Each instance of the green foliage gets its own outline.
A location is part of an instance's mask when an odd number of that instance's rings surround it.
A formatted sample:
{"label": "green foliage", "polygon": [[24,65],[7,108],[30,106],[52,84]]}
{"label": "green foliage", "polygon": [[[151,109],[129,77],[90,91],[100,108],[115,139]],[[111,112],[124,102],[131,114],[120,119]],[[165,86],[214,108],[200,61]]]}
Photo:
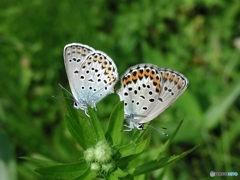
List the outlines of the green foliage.
{"label": "green foliage", "polygon": [[[62,56],[63,47],[68,43],[75,42],[83,43],[105,52],[114,60],[118,68],[119,76],[130,66],[139,63],[151,63],[176,70],[184,74],[190,81],[189,87],[179,99],[153,122],[154,126],[165,126],[170,138],[181,119],[185,120],[168,149],[167,156],[174,154],[181,154],[197,144],[201,144],[198,149],[187,156],[183,160],[148,175],[152,178],[179,179],[206,179],[211,171],[239,171],[239,157],[238,153],[240,132],[239,90],[240,64],[239,29],[240,9],[238,0],[214,0],[150,1],[145,0],[133,1],[116,1],[96,0],[90,1],[36,0],[31,1],[23,0],[16,1],[10,0],[1,0],[0,5],[0,105],[0,137],[1,141],[0,152],[4,152],[6,158],[0,157],[0,162],[5,172],[12,175],[11,179],[25,179],[38,180],[43,178],[31,170],[36,168],[34,164],[16,157],[24,156],[66,163],[76,162],[79,157],[84,157],[82,149],[86,149],[96,143],[95,137],[104,135],[105,139],[111,144],[126,144],[131,140],[136,143],[137,150],[136,154],[132,145],[123,146],[120,150],[128,161],[135,158],[129,165],[137,167],[144,162],[148,162],[150,156],[153,161],[159,153],[162,142],[167,139],[156,131],[151,129],[151,141],[146,149],[140,156],[136,155],[143,150],[147,139],[141,141],[144,134],[125,132],[124,138],[118,137],[119,128],[123,128],[114,119],[119,119],[120,115],[114,114],[108,119],[114,106],[119,100],[116,94],[110,95],[98,104],[97,118],[101,120],[101,125],[107,128],[96,134],[93,126],[78,119],[79,115],[87,119],[83,112],[69,110],[67,117],[61,98],[51,98],[62,94],[58,84],[68,87],[67,79]],[[91,132],[75,131],[74,127],[85,129],[91,128]],[[96,175],[86,171],[83,175],[88,174],[89,180]],[[1,170],[0,179],[7,179],[4,175]],[[121,169],[117,170],[113,174],[122,174]],[[124,161],[116,167],[124,167]],[[139,175],[137,179],[144,179],[143,175]],[[82,141],[89,137],[88,141]]]}
{"label": "green foliage", "polygon": [[[148,161],[138,165],[137,167],[130,165],[131,161],[133,161],[146,150],[149,145],[151,137],[149,133],[149,128],[143,131],[136,131],[133,139],[129,142],[123,144],[124,134],[127,132],[122,132],[124,112],[123,102],[118,103],[113,110],[111,114],[107,130],[105,133],[101,124],[94,111],[88,106],[88,112],[90,117],[86,119],[75,115],[77,110],[69,107],[71,106],[67,100],[66,102],[67,108],[72,116],[65,115],[65,121],[69,131],[74,138],[84,150],[84,157],[81,157],[79,162],[67,164],[57,164],[54,162],[42,160],[34,158],[24,157],[23,158],[43,167],[41,167],[34,170],[45,177],[55,179],[77,179],[81,178],[86,179],[95,177],[101,177],[105,179],[115,179],[124,178],[133,179],[134,176],[138,176],[143,174],[147,174],[155,170],[162,168],[168,164],[179,160],[197,148],[195,147],[179,155],[175,155],[164,157],[160,157],[166,154],[165,153],[180,127],[181,122],[173,135],[159,151],[159,158],[155,157],[152,161],[150,156]],[[95,134],[92,136],[86,136],[90,133]],[[88,123],[88,126],[83,125]]]}

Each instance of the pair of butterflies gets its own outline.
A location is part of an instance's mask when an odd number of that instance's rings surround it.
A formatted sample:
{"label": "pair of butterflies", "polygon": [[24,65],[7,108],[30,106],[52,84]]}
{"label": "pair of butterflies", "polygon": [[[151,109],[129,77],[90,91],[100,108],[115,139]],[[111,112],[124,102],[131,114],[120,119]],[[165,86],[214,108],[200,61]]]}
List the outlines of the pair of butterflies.
{"label": "pair of butterflies", "polygon": [[[161,113],[170,105],[184,92],[188,85],[188,81],[186,77],[180,73],[172,70],[158,67],[152,64],[139,64],[129,68],[121,78],[121,87],[118,93],[121,101],[124,101],[124,117],[128,124],[127,127],[131,130],[135,128],[142,130],[144,123],[151,121]],[[106,96],[114,92],[114,86],[118,80],[118,74],[116,66],[113,60],[108,55],[101,51],[96,50],[89,46],[77,43],[72,43],[65,46],[63,54],[66,71],[72,93],[74,100],[74,107],[83,110],[87,113],[87,104],[96,109],[96,104]]]}

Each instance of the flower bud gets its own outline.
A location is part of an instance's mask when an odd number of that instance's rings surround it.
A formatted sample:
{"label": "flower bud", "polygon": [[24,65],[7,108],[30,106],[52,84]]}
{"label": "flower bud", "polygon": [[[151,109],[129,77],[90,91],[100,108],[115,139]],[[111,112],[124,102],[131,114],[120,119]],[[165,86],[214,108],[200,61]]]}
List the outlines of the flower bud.
{"label": "flower bud", "polygon": [[95,158],[97,162],[104,163],[109,161],[109,159],[110,161],[113,155],[112,149],[109,144],[105,141],[101,141],[97,143],[95,147]]}
{"label": "flower bud", "polygon": [[101,167],[102,171],[104,171],[106,173],[107,173],[113,170],[115,166],[116,165],[112,162],[104,164],[102,164],[102,169]]}
{"label": "flower bud", "polygon": [[90,168],[92,171],[99,172],[101,168],[100,164],[95,162],[93,163],[91,163]]}
{"label": "flower bud", "polygon": [[84,152],[84,159],[89,163],[95,161],[95,149],[93,148],[89,148],[85,151]]}

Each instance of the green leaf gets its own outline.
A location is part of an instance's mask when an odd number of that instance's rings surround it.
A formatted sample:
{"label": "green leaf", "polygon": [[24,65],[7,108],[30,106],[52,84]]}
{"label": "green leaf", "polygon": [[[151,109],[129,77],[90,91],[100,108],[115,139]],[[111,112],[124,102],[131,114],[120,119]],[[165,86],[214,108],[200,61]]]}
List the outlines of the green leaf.
{"label": "green leaf", "polygon": [[135,176],[143,174],[154,171],[155,170],[159,169],[167,165],[168,164],[172,163],[181,159],[187,155],[188,154],[195,150],[199,145],[197,145],[191,149],[179,155],[175,155],[170,157],[165,157],[158,160],[155,160],[147,162],[142,165],[139,166],[135,168],[130,169],[129,172]]}
{"label": "green leaf", "polygon": [[65,122],[68,129],[71,134],[76,141],[80,144],[83,149],[86,149],[93,145],[96,142],[97,138],[95,133],[90,125],[89,125],[87,120],[80,119],[79,124],[74,121],[72,117],[66,115],[65,118]]}
{"label": "green leaf", "polygon": [[119,144],[121,142],[122,134],[122,132],[121,134],[124,118],[124,105],[123,101],[121,102],[119,102],[114,108],[112,112],[110,117],[108,126],[106,134],[106,139],[108,139],[112,141],[112,144]]}
{"label": "green leaf", "polygon": [[74,179],[80,176],[87,171],[88,165],[84,162],[77,162],[79,163],[70,164],[60,165],[47,167],[39,168],[35,169],[35,171],[39,173],[48,178],[61,179]]}
{"label": "green leaf", "polygon": [[[70,102],[68,98],[64,98],[66,107],[69,114],[71,118],[75,120],[76,123],[79,123],[78,115],[77,110],[73,108],[73,105],[70,105]],[[66,89],[65,89],[60,85],[62,88],[62,92],[64,97],[68,97],[69,94],[67,90],[66,92]]]}
{"label": "green leaf", "polygon": [[121,158],[118,163],[119,165],[124,166],[132,160],[141,154],[148,146],[150,142],[151,138],[151,136],[148,136],[146,139],[136,144],[137,143],[132,142],[125,146],[119,149],[119,153],[121,154]]}
{"label": "green leaf", "polygon": [[33,163],[39,166],[46,167],[55,165],[59,165],[62,164],[57,162],[51,161],[43,160],[35,158],[27,157],[21,157],[19,158],[24,159]]}
{"label": "green leaf", "polygon": [[236,81],[232,86],[228,88],[228,90],[222,97],[220,101],[212,105],[206,112],[204,116],[205,120],[205,128],[210,129],[214,128],[221,118],[222,117],[227,113],[227,111],[237,98],[240,94],[240,81]]}
{"label": "green leaf", "polygon": [[116,170],[111,174],[113,174],[118,177],[124,177],[128,175],[128,172],[125,172],[119,168],[116,169],[118,170]]}
{"label": "green leaf", "polygon": [[108,178],[110,180],[118,180],[119,179],[115,174],[111,173]]}
{"label": "green leaf", "polygon": [[87,180],[91,180],[95,178],[96,177],[96,173],[95,173],[89,169],[87,171],[82,174],[82,175],[75,179],[76,180],[84,180],[82,179]]}
{"label": "green leaf", "polygon": [[170,145],[172,141],[176,135],[180,128],[183,122],[183,120],[181,120],[175,131],[173,133],[169,138],[160,149],[160,150],[159,154],[158,159],[161,157],[164,152],[166,152],[166,151]]}
{"label": "green leaf", "polygon": [[148,136],[146,139],[136,144],[137,143],[132,142],[125,146],[119,149],[120,155],[121,153],[121,157],[124,157],[135,154],[138,154],[144,151],[145,149],[149,144],[151,137],[152,136]]}
{"label": "green leaf", "polygon": [[96,115],[96,114],[93,109],[89,106],[88,107],[88,111],[90,118],[91,119],[93,128],[96,134],[97,140],[97,141],[104,140],[105,140],[104,133],[101,125],[99,120]]}

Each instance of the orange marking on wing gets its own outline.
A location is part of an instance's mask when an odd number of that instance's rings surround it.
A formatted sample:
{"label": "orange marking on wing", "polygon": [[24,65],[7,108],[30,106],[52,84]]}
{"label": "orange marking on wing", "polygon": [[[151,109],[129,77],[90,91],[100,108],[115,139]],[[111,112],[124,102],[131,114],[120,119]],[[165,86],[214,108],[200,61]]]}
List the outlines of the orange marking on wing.
{"label": "orange marking on wing", "polygon": [[180,82],[178,84],[178,88],[181,89],[183,88],[184,84]]}
{"label": "orange marking on wing", "polygon": [[143,73],[145,76],[150,76],[151,75],[151,71],[149,69],[145,69]]}
{"label": "orange marking on wing", "polygon": [[92,63],[94,59],[90,58],[89,58],[87,62],[88,65]]}
{"label": "orange marking on wing", "polygon": [[155,85],[156,87],[156,91],[159,92],[161,91],[160,82],[159,78],[157,78],[158,76],[159,75],[155,74],[151,77],[153,78],[153,83],[157,85]]}
{"label": "orange marking on wing", "polygon": [[161,87],[159,83],[158,86],[156,88],[157,92],[160,92],[161,91]]}
{"label": "orange marking on wing", "polygon": [[141,73],[139,69],[137,72],[137,76],[142,78],[144,75],[144,73]]}
{"label": "orange marking on wing", "polygon": [[74,53],[76,52],[76,48],[74,46],[71,48],[71,52]]}
{"label": "orange marking on wing", "polygon": [[108,77],[110,84],[115,81],[115,79],[112,75],[108,75]]}
{"label": "orange marking on wing", "polygon": [[98,62],[101,64],[103,64],[103,59],[102,58],[98,58]]}
{"label": "orange marking on wing", "polygon": [[128,79],[126,76],[123,78],[123,82],[122,82],[124,86],[127,85]]}
{"label": "orange marking on wing", "polygon": [[136,71],[135,74],[136,72],[135,77],[133,73],[131,75],[131,79],[133,80],[137,80],[138,79],[138,75]]}
{"label": "orange marking on wing", "polygon": [[172,80],[177,84],[179,83],[179,79],[180,78],[176,77]]}
{"label": "orange marking on wing", "polygon": [[163,77],[164,79],[168,79],[168,75],[165,73],[164,72]]}
{"label": "orange marking on wing", "polygon": [[102,64],[102,65],[104,69],[108,68],[108,64]]}
{"label": "orange marking on wing", "polygon": [[170,75],[169,79],[172,81],[173,81],[174,77],[173,75]]}
{"label": "orange marking on wing", "polygon": [[81,54],[81,49],[77,48],[76,49],[76,53]]}

